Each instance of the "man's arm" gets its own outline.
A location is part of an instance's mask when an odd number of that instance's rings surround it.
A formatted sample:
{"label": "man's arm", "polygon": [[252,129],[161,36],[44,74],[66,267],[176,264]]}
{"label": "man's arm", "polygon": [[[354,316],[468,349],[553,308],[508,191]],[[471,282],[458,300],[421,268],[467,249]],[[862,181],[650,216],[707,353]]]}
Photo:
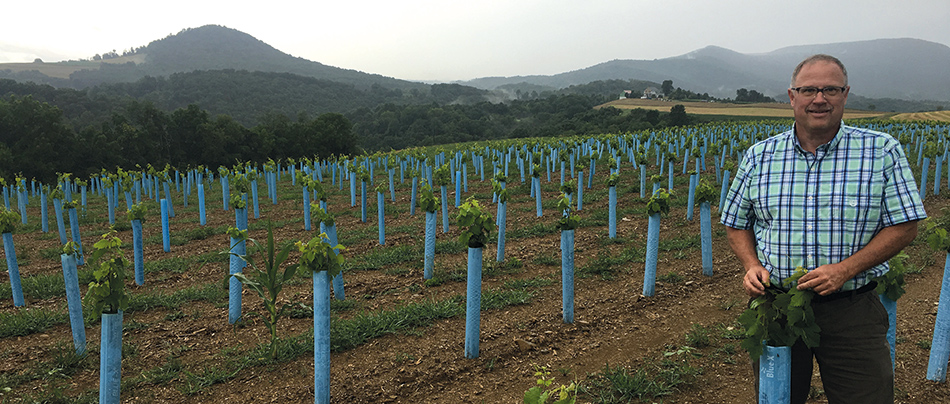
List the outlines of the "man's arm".
{"label": "man's arm", "polygon": [[758,258],[755,237],[753,230],[749,229],[737,229],[726,226],[726,232],[727,238],[732,249],[740,261],[746,271],[746,274],[743,281],[743,285],[747,293],[752,297],[756,297],[764,294],[765,287],[769,284],[769,273],[763,266]]}
{"label": "man's arm", "polygon": [[862,272],[891,258],[912,242],[917,235],[917,221],[914,220],[883,228],[873,237],[867,245],[846,259],[836,264],[823,265],[810,271],[799,279],[797,288],[801,290],[810,288],[820,295],[827,295],[840,289],[844,283]]}

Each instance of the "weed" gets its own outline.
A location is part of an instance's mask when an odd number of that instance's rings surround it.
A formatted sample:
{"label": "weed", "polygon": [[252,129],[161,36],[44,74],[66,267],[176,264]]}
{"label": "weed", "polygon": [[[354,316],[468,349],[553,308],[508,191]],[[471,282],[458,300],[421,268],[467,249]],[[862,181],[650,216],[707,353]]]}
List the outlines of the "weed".
{"label": "weed", "polygon": [[693,324],[690,329],[686,334],[685,337],[687,345],[694,348],[703,348],[710,345],[710,329],[707,328],[699,324]]}
{"label": "weed", "polygon": [[180,274],[186,272],[190,265],[190,261],[180,257],[172,257],[153,261],[144,262],[144,273],[175,273]]}
{"label": "weed", "polygon": [[560,257],[550,254],[543,254],[543,253],[535,256],[532,262],[537,265],[556,266],[560,266],[561,262]]}
{"label": "weed", "polygon": [[88,364],[86,360],[87,356],[85,352],[77,354],[74,346],[70,343],[60,343],[55,346],[52,351],[52,363],[51,361],[52,370],[47,372],[47,377],[52,376],[55,374],[65,377],[71,376],[81,369],[85,368]]}
{"label": "weed", "polygon": [[744,330],[741,325],[736,324],[730,325],[719,324],[718,326],[720,334],[722,339],[740,340],[745,337]]}
{"label": "weed", "polygon": [[498,309],[509,306],[529,304],[533,295],[525,290],[519,290],[497,291],[487,290],[482,293],[481,308],[483,310]]}
{"label": "weed", "polygon": [[735,298],[727,300],[724,300],[719,303],[719,308],[725,311],[728,311],[742,303],[741,299]]}
{"label": "weed", "polygon": [[44,331],[55,325],[62,324],[68,320],[68,315],[64,312],[60,312],[56,310],[46,309],[38,308],[40,309],[29,309],[12,312],[0,313],[0,338],[4,338],[14,336],[23,336]]}
{"label": "weed", "polygon": [[408,268],[402,267],[396,267],[394,268],[390,268],[383,271],[383,273],[384,273],[391,276],[405,276],[410,275],[412,271]]}
{"label": "weed", "polygon": [[658,248],[661,252],[676,251],[683,251],[700,248],[700,235],[698,234],[688,237],[683,237],[670,240],[660,240]]}
{"label": "weed", "polygon": [[610,254],[607,249],[600,250],[595,258],[590,260],[584,265],[579,268],[577,272],[582,277],[586,276],[599,275],[604,280],[613,280],[616,274],[618,266],[625,264],[629,262],[626,256],[626,251],[618,257]]}
{"label": "weed", "polygon": [[125,331],[144,330],[149,328],[151,324],[137,321],[134,319],[129,319],[124,322],[123,326],[123,330]]}
{"label": "weed", "polygon": [[553,378],[550,378],[550,370],[543,366],[535,366],[535,377],[538,378],[535,386],[526,391],[524,395],[524,403],[529,404],[545,404],[549,398],[556,400],[555,403],[572,404],[576,401],[577,389],[577,384],[574,382],[566,386],[562,384],[556,387],[551,387],[553,383]]}
{"label": "weed", "polygon": [[666,361],[660,364],[652,362],[633,369],[618,366],[612,369],[608,363],[599,373],[592,374],[588,382],[582,385],[582,391],[596,402],[607,403],[632,402],[636,400],[653,399],[669,395],[677,391],[680,386],[691,382],[699,370],[679,362]]}
{"label": "weed", "polygon": [[141,378],[142,382],[154,385],[162,385],[179,377],[180,374],[183,368],[181,361],[176,357],[169,357],[165,363],[155,368],[149,369],[142,373]]}
{"label": "weed", "polygon": [[666,283],[675,284],[682,282],[684,279],[684,277],[673,271],[667,273],[656,278],[658,281]]}
{"label": "weed", "polygon": [[541,237],[546,235],[553,234],[557,231],[553,222],[549,223],[539,221],[534,224],[523,228],[516,228],[506,231],[506,240],[511,240],[534,237]]}
{"label": "weed", "polygon": [[552,279],[540,277],[535,278],[525,279],[516,279],[507,281],[503,284],[503,288],[513,290],[524,290],[530,288],[539,288],[551,285],[554,281]]}
{"label": "weed", "polygon": [[206,387],[232,379],[240,369],[232,370],[221,369],[215,366],[211,366],[202,369],[200,372],[194,373],[187,371],[183,371],[184,375],[183,382],[179,387],[179,391],[186,396],[193,396],[203,391]]}
{"label": "weed", "polygon": [[71,387],[62,385],[60,381],[49,384],[46,389],[35,396],[28,394],[22,398],[22,402],[29,403],[58,404],[91,404],[98,403],[98,394],[92,393],[81,393],[77,396],[73,397],[65,395],[64,391],[68,391]]}
{"label": "weed", "polygon": [[174,321],[182,319],[186,317],[188,317],[180,310],[167,314],[164,318],[165,321]]}
{"label": "weed", "polygon": [[422,249],[417,246],[409,245],[400,245],[391,247],[379,248],[374,249],[364,254],[360,260],[347,260],[345,266],[347,270],[361,270],[380,269],[385,266],[397,264],[410,261],[422,260]]}
{"label": "weed", "polygon": [[126,341],[122,342],[121,352],[122,358],[131,358],[138,355],[138,347],[134,343]]}
{"label": "weed", "polygon": [[400,364],[407,362],[413,362],[417,359],[412,355],[404,352],[400,352],[395,355],[394,360],[395,363]]}
{"label": "weed", "polygon": [[40,249],[39,253],[40,257],[49,260],[58,260],[62,252],[62,248],[54,247],[49,248]]}
{"label": "weed", "polygon": [[177,235],[182,238],[189,241],[194,240],[203,240],[212,237],[226,234],[227,226],[219,226],[215,227],[209,226],[201,226],[178,232]]}

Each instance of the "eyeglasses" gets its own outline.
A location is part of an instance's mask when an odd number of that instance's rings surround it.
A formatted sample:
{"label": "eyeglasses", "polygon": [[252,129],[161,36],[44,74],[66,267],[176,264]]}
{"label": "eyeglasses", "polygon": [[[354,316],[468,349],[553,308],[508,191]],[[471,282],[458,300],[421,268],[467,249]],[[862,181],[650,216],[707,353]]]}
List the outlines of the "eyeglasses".
{"label": "eyeglasses", "polygon": [[816,97],[818,93],[823,93],[825,97],[835,97],[843,93],[846,89],[846,87],[830,86],[821,88],[817,87],[807,86],[801,87],[795,87],[790,89],[798,92],[801,96],[810,98],[812,97]]}

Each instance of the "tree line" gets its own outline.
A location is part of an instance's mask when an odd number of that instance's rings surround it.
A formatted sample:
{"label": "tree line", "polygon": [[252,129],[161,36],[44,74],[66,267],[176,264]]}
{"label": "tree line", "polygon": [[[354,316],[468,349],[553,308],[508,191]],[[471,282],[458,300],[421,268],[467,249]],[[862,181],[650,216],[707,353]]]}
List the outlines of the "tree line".
{"label": "tree line", "polygon": [[87,176],[104,168],[134,169],[138,167],[171,165],[176,167],[233,165],[238,162],[307,157],[327,157],[333,154],[352,154],[358,151],[351,122],[339,113],[324,113],[312,119],[303,114],[294,119],[281,114],[268,114],[254,127],[246,127],[227,115],[215,116],[193,104],[170,112],[162,111],[149,102],[132,101],[120,107],[106,120],[77,130],[65,119],[63,111],[58,107],[27,97],[12,96],[7,99],[0,99],[0,177],[11,178],[16,174],[52,183],[60,172],[69,172],[79,176]]}
{"label": "tree line", "polygon": [[597,82],[561,90],[533,99],[488,102],[489,92],[456,84],[432,85],[429,91],[390,89],[375,85],[365,92],[344,84],[281,73],[268,73],[225,70],[174,74],[167,78],[147,77],[132,83],[101,85],[82,90],[58,89],[51,86],[0,79],[0,176],[10,178],[16,174],[51,181],[59,171],[85,175],[107,168],[133,169],[137,166],[233,165],[237,161],[261,161],[271,158],[317,157],[490,139],[563,136],[602,133],[616,133],[689,124],[689,119],[681,109],[669,114],[648,110],[621,111],[613,108],[594,108],[617,97],[615,87],[632,83]]}
{"label": "tree line", "polygon": [[419,105],[404,105],[389,103],[373,108],[360,108],[345,115],[354,124],[354,131],[360,140],[360,145],[367,150],[384,150],[471,141],[513,138],[570,136],[590,134],[632,132],[646,129],[688,125],[691,121],[682,106],[671,115],[654,110],[637,109],[626,111],[611,107],[595,108],[609,100],[599,95],[566,94],[531,100],[518,100],[501,103],[480,102],[468,105],[463,104],[441,105],[437,104]]}

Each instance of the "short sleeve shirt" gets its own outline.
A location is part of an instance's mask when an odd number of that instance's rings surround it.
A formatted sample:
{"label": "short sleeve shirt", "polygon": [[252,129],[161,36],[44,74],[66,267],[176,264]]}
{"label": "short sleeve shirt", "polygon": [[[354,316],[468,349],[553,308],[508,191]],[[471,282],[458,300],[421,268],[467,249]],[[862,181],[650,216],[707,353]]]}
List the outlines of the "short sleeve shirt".
{"label": "short sleeve shirt", "polygon": [[[829,143],[819,146],[814,154],[803,150],[794,133],[794,129],[758,142],[747,150],[728,192],[721,214],[721,223],[735,229],[752,229],[755,235],[758,258],[771,275],[772,284],[779,285],[800,266],[810,270],[822,265],[840,262],[864,247],[884,227],[926,218],[919,192],[900,143],[886,133],[842,125],[837,134]],[[841,290],[852,290],[867,284],[871,279],[888,272],[886,261],[863,272],[845,283]]]}

